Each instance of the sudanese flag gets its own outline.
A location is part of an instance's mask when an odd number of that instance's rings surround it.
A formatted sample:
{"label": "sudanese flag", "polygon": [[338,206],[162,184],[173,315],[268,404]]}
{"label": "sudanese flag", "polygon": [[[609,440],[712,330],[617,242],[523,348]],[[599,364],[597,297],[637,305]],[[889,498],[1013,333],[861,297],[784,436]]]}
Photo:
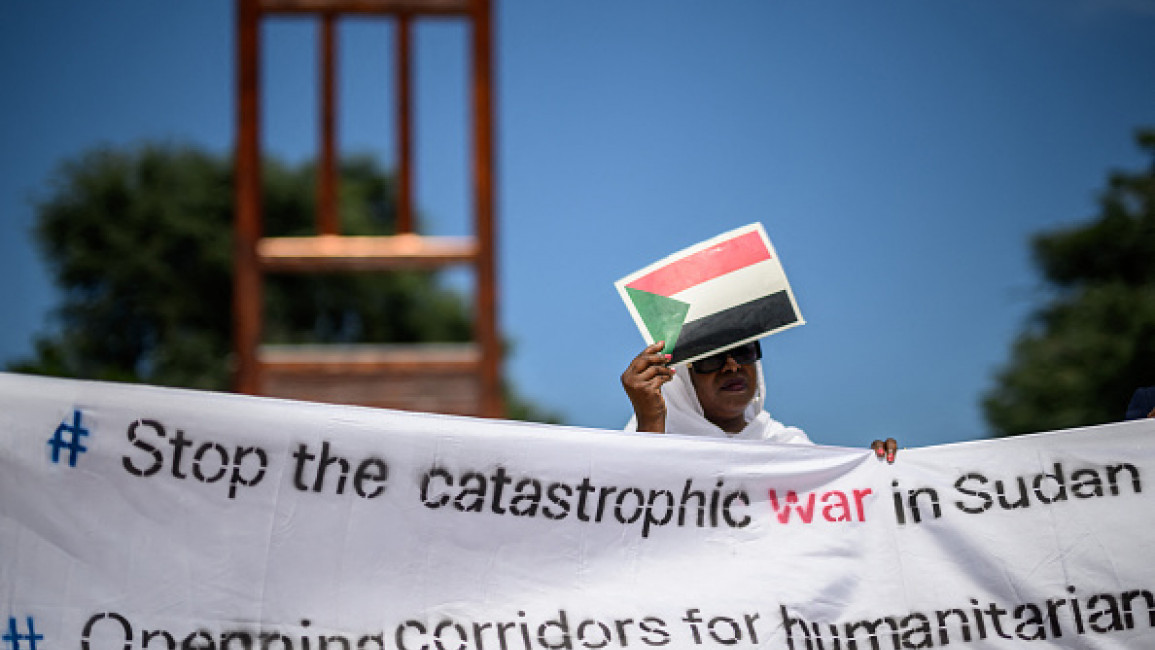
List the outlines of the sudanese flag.
{"label": "sudanese flag", "polygon": [[647,341],[666,340],[665,352],[673,355],[672,364],[688,361],[804,323],[780,262],[761,224],[753,224],[729,232],[681,251],[620,280],[615,285]]}

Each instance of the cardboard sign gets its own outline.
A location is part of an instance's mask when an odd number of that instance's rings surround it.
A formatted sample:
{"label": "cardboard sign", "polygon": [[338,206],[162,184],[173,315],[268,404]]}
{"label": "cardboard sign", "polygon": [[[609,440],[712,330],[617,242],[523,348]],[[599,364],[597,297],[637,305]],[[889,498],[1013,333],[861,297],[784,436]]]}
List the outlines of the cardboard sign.
{"label": "cardboard sign", "polygon": [[688,362],[804,323],[780,261],[761,224],[752,224],[728,232],[680,251],[617,281],[615,285],[647,343],[666,341],[664,352],[673,355],[672,363]]}

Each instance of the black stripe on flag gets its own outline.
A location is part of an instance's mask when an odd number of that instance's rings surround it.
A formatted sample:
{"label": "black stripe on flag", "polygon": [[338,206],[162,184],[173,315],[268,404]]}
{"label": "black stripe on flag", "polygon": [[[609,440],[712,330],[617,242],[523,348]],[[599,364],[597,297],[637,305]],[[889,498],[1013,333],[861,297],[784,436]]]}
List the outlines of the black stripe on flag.
{"label": "black stripe on flag", "polygon": [[783,290],[684,324],[673,351],[671,363],[676,363],[746,339],[764,334],[796,322],[798,318],[787,291]]}

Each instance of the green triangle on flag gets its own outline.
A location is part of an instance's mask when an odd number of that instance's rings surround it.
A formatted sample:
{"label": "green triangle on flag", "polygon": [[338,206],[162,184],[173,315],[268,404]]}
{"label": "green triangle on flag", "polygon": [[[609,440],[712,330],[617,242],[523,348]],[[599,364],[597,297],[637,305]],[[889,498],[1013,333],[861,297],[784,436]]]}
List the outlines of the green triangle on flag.
{"label": "green triangle on flag", "polygon": [[664,354],[671,354],[690,308],[688,303],[671,298],[629,287],[625,287],[632,303],[654,341],[665,341]]}

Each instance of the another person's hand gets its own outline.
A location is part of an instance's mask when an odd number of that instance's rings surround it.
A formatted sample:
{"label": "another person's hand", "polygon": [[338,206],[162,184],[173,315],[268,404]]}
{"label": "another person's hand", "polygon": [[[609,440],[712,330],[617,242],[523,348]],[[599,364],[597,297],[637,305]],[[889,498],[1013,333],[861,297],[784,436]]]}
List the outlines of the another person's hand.
{"label": "another person's hand", "polygon": [[665,341],[660,341],[646,347],[638,356],[633,359],[621,377],[623,387],[634,408],[638,431],[657,432],[665,432],[666,406],[660,388],[674,377],[674,369],[666,365],[671,356],[661,353]]}
{"label": "another person's hand", "polygon": [[893,438],[888,438],[885,442],[880,440],[875,440],[871,443],[871,447],[880,459],[884,458],[889,463],[893,463],[897,452],[897,441]]}

